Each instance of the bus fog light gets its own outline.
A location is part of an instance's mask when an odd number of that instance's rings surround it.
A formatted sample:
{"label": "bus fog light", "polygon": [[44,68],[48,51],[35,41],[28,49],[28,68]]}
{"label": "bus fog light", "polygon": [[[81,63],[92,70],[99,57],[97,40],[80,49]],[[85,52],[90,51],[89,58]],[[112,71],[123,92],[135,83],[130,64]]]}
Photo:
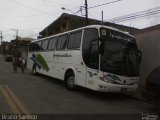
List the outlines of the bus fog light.
{"label": "bus fog light", "polygon": [[107,86],[101,85],[99,83],[99,88],[102,89],[107,89]]}
{"label": "bus fog light", "polygon": [[137,85],[140,83],[137,81],[132,84]]}

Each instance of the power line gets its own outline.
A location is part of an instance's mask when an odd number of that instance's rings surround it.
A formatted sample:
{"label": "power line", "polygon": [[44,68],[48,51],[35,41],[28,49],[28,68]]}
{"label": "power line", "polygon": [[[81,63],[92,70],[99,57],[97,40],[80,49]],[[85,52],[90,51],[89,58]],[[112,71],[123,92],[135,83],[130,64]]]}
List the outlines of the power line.
{"label": "power line", "polygon": [[88,9],[89,9],[102,6],[109,4],[110,4],[121,1],[123,0],[116,0],[114,1],[108,2],[103,4],[92,6],[93,7],[88,7]]}
{"label": "power line", "polygon": [[[80,10],[78,10],[78,11],[73,14],[75,14],[81,11],[81,15],[82,13],[82,10],[85,10],[86,21],[89,21],[87,20],[88,18],[88,9],[90,9],[102,6],[109,4],[110,4],[121,1],[123,0],[117,0],[105,3],[97,5],[90,7],[88,7],[87,2],[87,0],[85,0],[85,6],[80,6]],[[82,15],[82,16],[83,16],[84,15]]]}
{"label": "power line", "polygon": [[160,12],[160,11],[154,11],[156,12],[152,12],[144,14],[132,16],[127,17],[119,19],[113,20],[115,22],[122,22],[130,20],[142,18],[155,15],[155,14],[159,14]]}
{"label": "power line", "polygon": [[69,6],[78,7],[77,5],[69,4],[64,4],[56,2],[55,2],[48,0],[40,0],[42,1],[46,3],[46,2],[50,4],[51,3],[55,5],[56,4],[57,6],[57,4],[65,6]]}
{"label": "power line", "polygon": [[[31,15],[21,16],[9,16],[11,17],[5,16],[1,16],[0,19],[2,18],[3,19],[14,18],[12,19],[16,18],[14,19],[20,18],[24,18],[37,17],[47,15],[49,14],[43,13],[42,14],[38,14],[34,15],[36,14]],[[49,11],[52,12],[53,14],[53,11]],[[48,13],[49,13],[49,12],[48,11]]]}
{"label": "power line", "polygon": [[[109,2],[102,4],[94,6],[87,8],[86,6],[86,9],[89,9],[102,6],[113,3],[118,2],[123,0],[117,0],[115,1]],[[78,11],[73,14],[75,14],[81,11],[83,9],[79,10]],[[85,4],[87,7],[87,0],[85,0]],[[37,33],[29,36],[34,36],[35,35],[39,33]],[[47,0],[41,0],[44,1],[49,1]],[[88,17],[88,16],[87,15],[87,17]]]}
{"label": "power line", "polygon": [[34,7],[32,7],[23,3],[16,0],[9,0],[10,2],[17,3],[24,6],[32,9],[42,13],[48,14],[50,14],[46,12],[41,10],[42,9],[38,9]]}
{"label": "power line", "polygon": [[160,11],[160,10],[156,10],[156,11],[142,12],[142,13],[129,16],[125,17],[125,18],[129,19],[127,18],[134,18],[143,17],[151,15],[158,14]]}
{"label": "power line", "polygon": [[[102,6],[113,3],[118,2],[123,0],[117,0],[115,1],[109,2],[102,4],[94,6],[87,8],[88,9],[89,9]],[[29,36],[34,36],[35,35],[39,33],[37,33]],[[44,1],[49,1],[47,0],[41,0]],[[76,13],[80,11],[79,9]],[[85,4],[87,4],[86,2]]]}
{"label": "power line", "polygon": [[[87,9],[90,9],[102,6],[109,4],[115,3],[123,0],[116,0],[114,1],[113,1],[101,4],[90,7],[87,7]],[[85,6],[80,6],[80,10],[78,10],[78,11],[73,14],[75,14],[81,11],[82,13],[82,10],[86,10]]]}
{"label": "power line", "polygon": [[142,18],[155,15],[160,13],[160,7],[156,7],[154,8],[153,8],[146,10],[134,13],[122,16],[114,18],[108,21],[116,22],[114,23],[120,22],[129,21],[130,20]]}

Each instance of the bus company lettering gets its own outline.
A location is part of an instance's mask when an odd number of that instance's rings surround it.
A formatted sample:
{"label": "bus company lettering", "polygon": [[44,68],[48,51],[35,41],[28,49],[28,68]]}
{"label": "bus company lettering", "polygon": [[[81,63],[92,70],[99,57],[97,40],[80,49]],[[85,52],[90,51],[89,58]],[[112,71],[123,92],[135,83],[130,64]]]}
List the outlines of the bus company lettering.
{"label": "bus company lettering", "polygon": [[53,54],[53,57],[71,57],[73,56],[66,53],[64,54]]}
{"label": "bus company lettering", "polygon": [[111,33],[110,32],[110,36],[113,38],[115,38],[128,41],[130,42],[131,40],[130,39],[119,36],[115,35]]}

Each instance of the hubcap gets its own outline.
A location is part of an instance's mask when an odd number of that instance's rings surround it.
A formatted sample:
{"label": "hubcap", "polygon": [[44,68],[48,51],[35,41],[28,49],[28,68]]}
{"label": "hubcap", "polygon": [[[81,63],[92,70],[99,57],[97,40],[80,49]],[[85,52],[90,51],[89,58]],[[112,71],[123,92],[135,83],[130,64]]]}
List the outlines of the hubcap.
{"label": "hubcap", "polygon": [[68,87],[70,88],[74,88],[75,86],[75,78],[72,76],[68,78],[67,83]]}

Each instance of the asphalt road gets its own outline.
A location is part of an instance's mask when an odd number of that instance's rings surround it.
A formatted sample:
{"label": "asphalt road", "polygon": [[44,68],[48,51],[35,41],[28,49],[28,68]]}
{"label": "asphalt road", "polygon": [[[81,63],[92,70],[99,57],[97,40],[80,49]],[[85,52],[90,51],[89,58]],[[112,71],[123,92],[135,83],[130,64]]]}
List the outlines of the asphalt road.
{"label": "asphalt road", "polygon": [[18,73],[14,73],[12,69],[12,63],[4,61],[2,56],[0,56],[0,113],[3,114],[9,113],[10,114],[17,114],[21,113],[28,114],[34,113],[35,114],[156,114],[154,106],[144,101],[138,100],[126,95],[121,94],[101,93],[94,92],[84,88],[80,88],[76,91],[70,91],[65,88],[63,82],[47,77],[41,75],[37,76],[32,75],[31,71],[27,70],[22,74],[19,68]]}

